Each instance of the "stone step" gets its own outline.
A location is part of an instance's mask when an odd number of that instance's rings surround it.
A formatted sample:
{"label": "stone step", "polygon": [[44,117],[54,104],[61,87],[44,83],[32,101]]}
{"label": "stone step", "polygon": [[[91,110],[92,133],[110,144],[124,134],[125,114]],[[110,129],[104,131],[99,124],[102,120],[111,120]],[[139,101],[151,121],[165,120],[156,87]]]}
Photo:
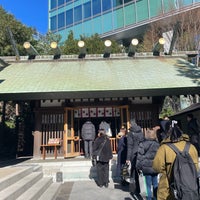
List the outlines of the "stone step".
{"label": "stone step", "polygon": [[[96,167],[92,167],[88,168],[85,168],[80,170],[76,169],[70,169],[70,168],[66,170],[64,170],[62,171],[63,175],[63,178],[64,182],[80,180],[85,180],[96,179],[97,176],[96,171]],[[110,178],[114,178],[116,173],[116,170],[114,170],[110,168],[109,175]]]}
{"label": "stone step", "polygon": [[[87,180],[96,179],[96,167],[93,167],[90,160],[80,160],[82,161],[77,161],[53,162],[48,162],[40,163],[42,166],[43,172],[45,177],[50,177],[50,175],[53,179],[55,183],[56,180],[56,175],[58,172],[62,173],[63,181],[63,182],[76,181],[83,180]],[[109,174],[110,178],[114,178],[116,173],[116,162],[112,162],[111,160],[110,165],[110,169]]]}
{"label": "stone step", "polygon": [[[41,166],[44,177],[51,177],[53,180],[53,182],[56,182],[57,177],[57,173],[61,173],[62,175],[62,182],[66,182],[83,180],[87,180],[96,179],[96,168],[92,166],[92,163],[90,159],[85,159],[84,157],[80,156],[80,157],[64,159],[62,158],[52,159],[40,160],[42,159],[35,160],[37,159],[28,160],[30,161],[19,164],[21,165],[33,165],[35,164]],[[116,161],[117,159],[115,154],[113,158],[110,162],[110,169],[109,174],[110,178],[115,179],[116,177]]]}
{"label": "stone step", "polygon": [[[43,171],[42,169],[42,165],[41,165],[37,163],[21,163],[19,164],[13,165],[5,167],[0,168],[0,200],[38,200],[38,199],[43,197],[44,200],[48,199],[49,200],[55,200],[55,198],[58,193],[61,183],[54,183],[52,177],[44,177]],[[44,198],[47,197],[46,199]]]}
{"label": "stone step", "polygon": [[26,191],[15,200],[38,200],[38,199],[48,188],[52,183],[52,178],[50,178],[46,177],[48,178],[43,178],[38,181],[33,185]]}
{"label": "stone step", "polygon": [[[0,179],[0,191],[1,191],[9,186],[14,183],[22,179],[28,175],[32,172],[34,171],[34,169],[31,165],[25,167],[21,166],[17,166],[1,168],[0,175],[2,172],[2,175]],[[41,165],[40,167],[39,165],[37,169],[41,169]]]}
{"label": "stone step", "polygon": [[37,164],[19,164],[21,165],[17,165],[15,166],[28,167],[32,167],[32,171],[35,172],[43,171],[42,170],[42,166]]}
{"label": "stone step", "polygon": [[38,181],[43,177],[43,173],[41,172],[32,172],[24,177],[20,180],[16,182],[12,183],[11,184],[11,185],[4,189],[0,192],[0,196],[1,200],[15,200],[23,193],[27,190],[34,184]]}
{"label": "stone step", "polygon": [[61,183],[55,183],[57,182],[53,183],[47,188],[47,189],[40,197],[38,200],[55,200],[57,195],[58,195],[59,191],[60,191]]}

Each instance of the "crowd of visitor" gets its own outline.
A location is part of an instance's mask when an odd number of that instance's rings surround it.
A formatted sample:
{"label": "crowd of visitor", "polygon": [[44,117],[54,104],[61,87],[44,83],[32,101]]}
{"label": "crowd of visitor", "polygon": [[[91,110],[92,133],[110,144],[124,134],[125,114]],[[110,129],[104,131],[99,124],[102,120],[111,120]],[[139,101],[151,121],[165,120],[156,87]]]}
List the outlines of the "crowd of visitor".
{"label": "crowd of visitor", "polygon": [[[165,115],[158,125],[144,130],[137,124],[135,120],[130,120],[130,128],[128,129],[123,125],[120,130],[120,132],[116,135],[117,143],[117,162],[116,175],[122,187],[128,185],[131,196],[135,199],[144,199],[143,189],[143,185],[141,185],[141,180],[145,180],[142,184],[146,184],[145,199],[150,200],[173,200],[178,199],[171,189],[171,184],[173,172],[173,166],[177,157],[178,157],[175,151],[169,146],[173,145],[180,151],[185,151],[187,145],[188,147],[188,153],[191,158],[194,165],[197,175],[199,170],[198,163],[198,157],[200,154],[200,129],[198,120],[194,118],[192,114],[187,114],[187,131],[185,134],[181,129],[181,124],[174,120],[171,120]],[[105,129],[99,129],[98,135],[95,139],[91,137],[92,143],[93,145],[87,151],[86,157],[95,155],[98,157],[96,166],[97,174],[97,185],[100,187],[109,187],[109,164],[111,159],[113,158],[110,139]],[[128,170],[127,166],[131,166],[129,173],[129,179],[126,180],[122,172],[124,169]],[[198,197],[192,197],[193,200],[199,199],[199,195]],[[94,130],[91,125],[91,134]],[[89,144],[85,143],[88,149]],[[91,148],[93,153],[90,152]]]}

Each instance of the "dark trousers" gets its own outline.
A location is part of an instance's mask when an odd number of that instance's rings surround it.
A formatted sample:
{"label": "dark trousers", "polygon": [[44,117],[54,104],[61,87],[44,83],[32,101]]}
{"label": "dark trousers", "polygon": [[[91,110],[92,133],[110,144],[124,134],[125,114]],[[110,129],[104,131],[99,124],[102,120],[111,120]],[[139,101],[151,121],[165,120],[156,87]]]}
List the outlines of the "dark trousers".
{"label": "dark trousers", "polygon": [[84,149],[85,157],[88,158],[92,156],[92,151],[93,141],[91,140],[84,140]]}
{"label": "dark trousers", "polygon": [[140,194],[139,178],[139,176],[137,170],[136,171],[135,167],[132,167],[131,174],[132,181],[133,180],[135,180],[130,182],[132,183],[129,183],[129,191],[133,193]]}
{"label": "dark trousers", "polygon": [[109,162],[102,162],[98,161],[96,166],[97,174],[97,181],[98,185],[104,185],[108,183],[109,183]]}

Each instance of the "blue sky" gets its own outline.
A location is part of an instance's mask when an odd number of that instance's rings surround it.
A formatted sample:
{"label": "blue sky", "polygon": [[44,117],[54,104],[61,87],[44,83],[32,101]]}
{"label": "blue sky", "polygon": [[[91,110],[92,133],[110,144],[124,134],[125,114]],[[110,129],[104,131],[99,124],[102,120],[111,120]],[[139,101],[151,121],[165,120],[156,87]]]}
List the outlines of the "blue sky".
{"label": "blue sky", "polygon": [[36,30],[43,34],[46,34],[48,30],[48,0],[0,0],[0,4],[4,9],[4,10],[10,14],[14,15],[15,18],[23,24],[29,27],[37,28],[36,29]]}

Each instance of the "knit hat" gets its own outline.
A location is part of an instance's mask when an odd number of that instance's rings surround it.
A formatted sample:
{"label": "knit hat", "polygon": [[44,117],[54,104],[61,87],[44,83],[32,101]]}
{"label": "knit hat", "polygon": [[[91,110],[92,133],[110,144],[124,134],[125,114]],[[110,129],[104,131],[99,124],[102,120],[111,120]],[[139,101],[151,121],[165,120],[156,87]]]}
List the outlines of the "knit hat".
{"label": "knit hat", "polygon": [[135,119],[131,119],[130,122],[131,127],[137,125]]}

